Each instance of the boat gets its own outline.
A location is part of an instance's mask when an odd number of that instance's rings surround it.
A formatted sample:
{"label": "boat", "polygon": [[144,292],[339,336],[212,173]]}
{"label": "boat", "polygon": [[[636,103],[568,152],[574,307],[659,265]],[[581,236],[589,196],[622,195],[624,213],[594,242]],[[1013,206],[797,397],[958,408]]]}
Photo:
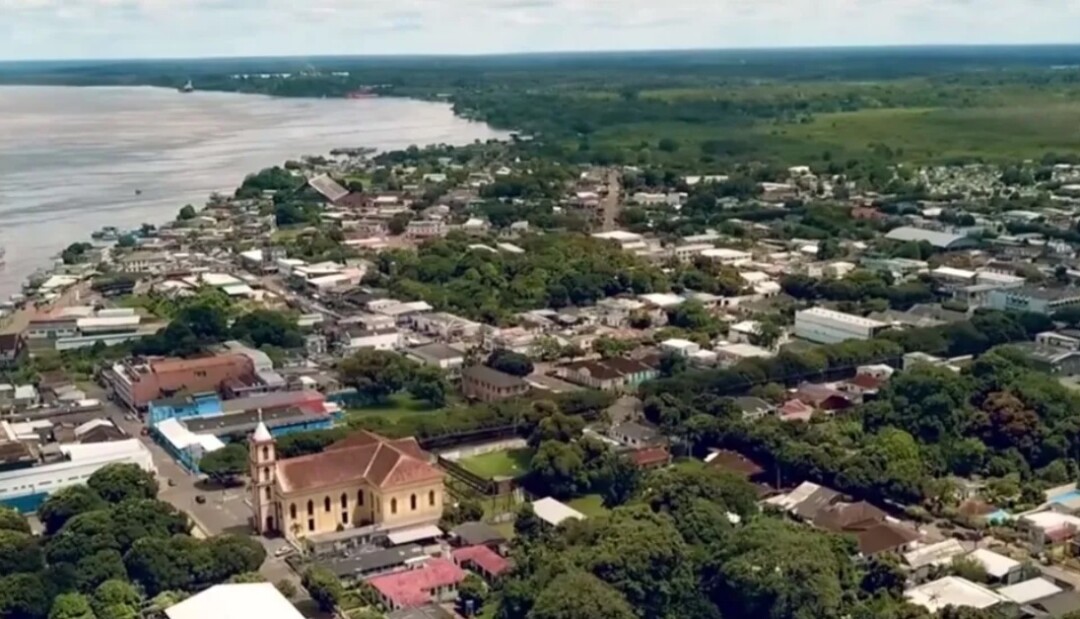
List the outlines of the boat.
{"label": "boat", "polygon": [[140,189],[136,189],[135,191],[135,195],[138,196],[142,195],[142,190]]}
{"label": "boat", "polygon": [[191,80],[189,79],[179,90],[180,92],[185,93],[192,93],[195,89]]}
{"label": "boat", "polygon": [[6,249],[0,245],[0,268],[6,267]]}

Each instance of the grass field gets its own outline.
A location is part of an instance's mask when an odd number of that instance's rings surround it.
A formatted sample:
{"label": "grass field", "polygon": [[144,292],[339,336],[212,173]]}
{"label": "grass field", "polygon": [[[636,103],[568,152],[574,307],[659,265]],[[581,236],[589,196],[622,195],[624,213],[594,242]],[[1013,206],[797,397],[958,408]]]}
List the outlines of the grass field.
{"label": "grass field", "polygon": [[517,477],[526,473],[533,451],[527,447],[518,449],[502,450],[465,458],[460,461],[461,465],[468,470],[482,477],[490,479],[497,477]]}
{"label": "grass field", "polygon": [[436,409],[432,407],[426,402],[417,400],[407,393],[401,393],[390,396],[384,403],[367,406],[361,408],[349,409],[347,417],[351,420],[359,420],[369,418],[381,418],[393,421],[408,417],[429,414]]}
{"label": "grass field", "polygon": [[597,494],[589,494],[566,502],[569,506],[591,518],[596,517],[604,516],[608,514],[609,510],[603,506],[603,499],[601,495]]}

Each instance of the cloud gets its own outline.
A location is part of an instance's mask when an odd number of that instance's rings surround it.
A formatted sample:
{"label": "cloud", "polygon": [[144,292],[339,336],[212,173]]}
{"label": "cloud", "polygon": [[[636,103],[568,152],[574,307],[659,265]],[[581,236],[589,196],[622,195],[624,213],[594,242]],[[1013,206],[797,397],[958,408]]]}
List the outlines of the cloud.
{"label": "cloud", "polygon": [[0,38],[0,58],[173,57],[236,55],[319,54],[479,53],[568,50],[970,43],[1029,43],[1070,41],[1075,38],[1075,24],[1080,22],[1080,0],[739,0],[353,0],[10,0],[0,0],[0,30],[11,34]]}

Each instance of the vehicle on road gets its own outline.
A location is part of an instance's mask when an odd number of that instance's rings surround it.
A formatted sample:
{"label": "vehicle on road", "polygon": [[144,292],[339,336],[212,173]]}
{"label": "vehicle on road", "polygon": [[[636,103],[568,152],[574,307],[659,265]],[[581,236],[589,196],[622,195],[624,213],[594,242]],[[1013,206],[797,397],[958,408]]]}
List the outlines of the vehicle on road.
{"label": "vehicle on road", "polygon": [[277,549],[274,553],[274,557],[280,557],[290,553],[292,549],[290,546],[286,545]]}
{"label": "vehicle on road", "polygon": [[195,500],[196,503],[201,504],[205,504],[206,502],[206,497],[202,495],[196,495]]}
{"label": "vehicle on road", "polygon": [[167,481],[167,485],[170,487],[174,487],[176,486],[176,482],[173,478],[168,478]]}

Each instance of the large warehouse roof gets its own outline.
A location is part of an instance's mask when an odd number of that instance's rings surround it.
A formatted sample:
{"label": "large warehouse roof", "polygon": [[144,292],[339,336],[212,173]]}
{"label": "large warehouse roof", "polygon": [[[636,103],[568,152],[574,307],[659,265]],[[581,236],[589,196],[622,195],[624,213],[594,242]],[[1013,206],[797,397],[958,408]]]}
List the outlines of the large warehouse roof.
{"label": "large warehouse roof", "polygon": [[940,249],[955,249],[975,245],[974,240],[966,236],[908,226],[892,229],[886,236],[886,239],[903,242],[927,242]]}
{"label": "large warehouse roof", "polygon": [[165,613],[169,619],[210,619],[242,617],[256,617],[260,619],[303,619],[303,615],[270,583],[247,583],[243,584],[227,584],[214,586],[183,601],[167,609]]}

